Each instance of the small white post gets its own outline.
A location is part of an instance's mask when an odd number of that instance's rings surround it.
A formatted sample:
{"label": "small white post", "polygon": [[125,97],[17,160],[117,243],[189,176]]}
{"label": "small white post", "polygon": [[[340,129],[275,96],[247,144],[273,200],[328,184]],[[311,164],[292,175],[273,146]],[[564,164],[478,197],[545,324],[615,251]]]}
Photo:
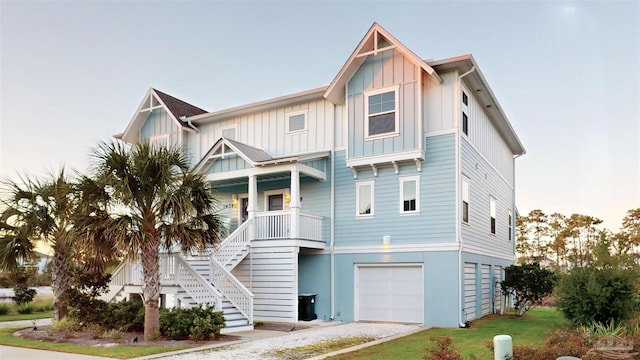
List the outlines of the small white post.
{"label": "small white post", "polygon": [[509,359],[513,356],[512,345],[512,337],[508,335],[497,335],[493,337],[494,349],[494,360],[502,360]]}

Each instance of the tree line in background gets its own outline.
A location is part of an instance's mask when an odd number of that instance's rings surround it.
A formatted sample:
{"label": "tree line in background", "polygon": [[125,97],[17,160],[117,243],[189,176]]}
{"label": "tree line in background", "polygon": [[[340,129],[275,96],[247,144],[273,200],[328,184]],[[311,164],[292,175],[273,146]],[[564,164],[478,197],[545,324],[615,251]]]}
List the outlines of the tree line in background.
{"label": "tree line in background", "polygon": [[535,262],[555,270],[583,267],[600,263],[616,262],[621,266],[636,266],[640,260],[640,208],[628,210],[622,222],[622,227],[616,234],[607,229],[599,229],[602,220],[589,215],[575,214],[568,216],[555,212],[549,215],[545,214],[542,210],[532,210],[527,216],[521,216],[516,219],[516,250],[519,263],[531,263]]}

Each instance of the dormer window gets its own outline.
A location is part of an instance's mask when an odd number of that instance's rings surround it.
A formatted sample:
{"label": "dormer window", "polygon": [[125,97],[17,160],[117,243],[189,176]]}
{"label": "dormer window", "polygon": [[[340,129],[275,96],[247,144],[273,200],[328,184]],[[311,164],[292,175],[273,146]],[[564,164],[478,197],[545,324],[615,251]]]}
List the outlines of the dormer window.
{"label": "dormer window", "polygon": [[367,139],[372,139],[390,136],[395,136],[399,134],[398,107],[398,86],[394,86],[365,92],[365,103],[366,113],[365,130]]}

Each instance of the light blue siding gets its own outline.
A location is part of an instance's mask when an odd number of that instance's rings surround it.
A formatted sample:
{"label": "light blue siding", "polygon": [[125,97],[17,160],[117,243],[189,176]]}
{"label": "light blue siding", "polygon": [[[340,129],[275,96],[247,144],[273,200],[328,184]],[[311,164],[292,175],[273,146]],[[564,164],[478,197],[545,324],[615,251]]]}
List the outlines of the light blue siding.
{"label": "light blue siding", "polygon": [[[378,168],[378,176],[374,177],[372,170],[364,168],[358,172],[358,179],[354,179],[351,170],[340,164],[344,164],[344,152],[337,152],[335,195],[336,207],[336,246],[373,245],[381,244],[383,235],[390,235],[394,244],[406,244],[451,242],[456,241],[455,228],[455,158],[454,135],[443,135],[426,139],[426,159],[422,166],[422,171],[418,172],[414,163],[401,165],[398,176],[392,166]],[[420,213],[415,215],[400,215],[400,189],[399,176],[420,175]],[[356,218],[356,182],[362,180],[374,180],[374,216],[370,218]]]}
{"label": "light blue siding", "polygon": [[210,174],[224,172],[239,170],[247,169],[251,167],[243,158],[234,154],[230,154],[223,159],[217,159],[209,169],[208,168],[207,174]]}
{"label": "light blue siding", "polygon": [[[335,284],[336,294],[335,304],[336,308],[336,320],[345,321],[354,321],[354,311],[355,291],[355,265],[360,264],[405,264],[409,263],[424,264],[424,325],[431,326],[456,327],[458,323],[458,270],[457,266],[458,260],[458,253],[454,251],[444,251],[441,252],[374,253],[368,254],[339,254],[335,256],[337,280]],[[370,299],[371,302],[377,299]]]}
{"label": "light blue siding", "polygon": [[318,319],[327,320],[331,317],[330,260],[330,256],[326,255],[300,254],[298,260],[299,267],[298,282],[298,290],[300,294],[307,294],[312,293],[317,294],[316,298],[315,309]]}
{"label": "light blue siding", "polygon": [[168,144],[182,146],[179,143],[179,133],[181,130],[172,118],[168,115],[164,109],[155,109],[148,117],[140,131],[140,141],[148,141],[151,137],[160,135],[169,134]]}
{"label": "light blue siding", "polygon": [[[462,226],[462,237],[465,245],[472,245],[497,251],[507,256],[513,256],[513,241],[508,241],[508,211],[512,211],[513,197],[512,189],[507,183],[471,146],[465,138],[461,138],[461,161],[462,173],[469,178],[470,190],[469,217],[469,224]],[[490,234],[490,196],[496,199],[496,235]]]}
{"label": "light blue siding", "polygon": [[[348,83],[347,87],[348,117],[348,157],[352,158],[419,149],[421,140],[419,133],[419,121],[420,93],[419,80],[420,74],[415,65],[396,51],[386,51],[374,56],[370,55]],[[398,85],[399,108],[395,110],[399,113],[399,136],[390,137],[372,140],[365,140],[365,118],[366,113],[364,97],[364,91],[390,86]]]}

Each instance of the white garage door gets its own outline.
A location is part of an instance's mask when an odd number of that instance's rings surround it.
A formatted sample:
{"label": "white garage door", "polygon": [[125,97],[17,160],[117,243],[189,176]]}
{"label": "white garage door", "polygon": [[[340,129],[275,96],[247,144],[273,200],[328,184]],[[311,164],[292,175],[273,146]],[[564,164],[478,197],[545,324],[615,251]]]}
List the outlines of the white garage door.
{"label": "white garage door", "polygon": [[409,323],[423,323],[423,307],[424,303],[423,290],[423,272],[421,264],[411,266],[358,266],[356,284],[356,320],[365,321],[383,321]]}

